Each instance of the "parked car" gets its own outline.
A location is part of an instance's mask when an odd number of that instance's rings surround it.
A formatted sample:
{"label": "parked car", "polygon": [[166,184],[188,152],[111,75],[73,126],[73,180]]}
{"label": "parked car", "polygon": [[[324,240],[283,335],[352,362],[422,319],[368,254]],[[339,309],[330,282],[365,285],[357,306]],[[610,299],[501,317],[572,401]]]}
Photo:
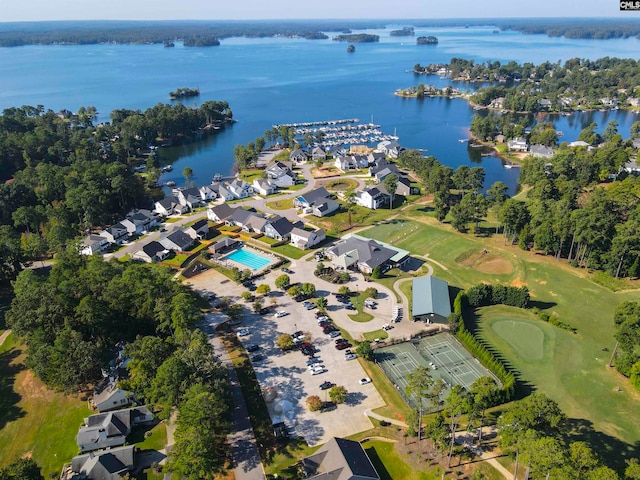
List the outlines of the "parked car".
{"label": "parked car", "polygon": [[251,361],[254,362],[258,362],[264,360],[265,358],[263,355],[259,354],[258,354],[251,357]]}
{"label": "parked car", "polygon": [[329,326],[323,329],[323,333],[329,335],[332,333],[337,331],[337,329],[336,328],[332,326]]}
{"label": "parked car", "polygon": [[329,333],[330,338],[334,338],[340,335],[340,332],[336,330]]}
{"label": "parked car", "polygon": [[295,273],[291,270],[285,267],[284,267],[280,270],[287,274],[293,274]]}
{"label": "parked car", "polygon": [[333,402],[325,401],[327,402],[322,402],[322,405],[320,411],[323,412],[331,411],[336,409],[337,408],[337,404]]}
{"label": "parked car", "polygon": [[382,329],[386,331],[390,330],[394,328],[392,325],[388,324],[384,324],[382,327]]}
{"label": "parked car", "polygon": [[311,310],[317,307],[316,306],[314,303],[306,302],[302,304],[307,310]]}
{"label": "parked car", "polygon": [[317,322],[320,327],[322,327],[326,326],[331,325],[331,322],[328,320],[321,320]]}
{"label": "parked car", "polygon": [[320,389],[322,390],[326,390],[336,385],[329,381],[325,381],[320,385]]}
{"label": "parked car", "polygon": [[357,355],[353,353],[348,353],[346,354],[345,355],[345,360],[351,360],[357,358]]}
{"label": "parked car", "polygon": [[251,345],[247,347],[247,352],[254,352],[260,349],[260,346],[258,345]]}
{"label": "parked car", "polygon": [[244,328],[242,329],[240,329],[237,333],[238,337],[248,336],[250,333],[250,331],[248,329]]}
{"label": "parked car", "polygon": [[345,343],[349,343],[348,342],[347,340],[343,338],[340,338],[335,340],[335,344]]}
{"label": "parked car", "polygon": [[342,350],[348,348],[352,346],[350,343],[338,343],[340,344],[336,344],[335,347],[338,350]]}
{"label": "parked car", "polygon": [[349,304],[345,304],[345,308],[349,310],[356,310],[356,307],[351,303],[347,303]]}
{"label": "parked car", "polygon": [[372,382],[371,378],[366,377],[359,380],[360,385],[364,385]]}
{"label": "parked car", "polygon": [[322,361],[322,360],[316,357],[312,357],[305,362],[307,366],[308,366],[323,362]]}
{"label": "parked car", "polygon": [[294,338],[302,337],[304,336],[304,332],[302,331],[297,331],[292,334],[293,339]]}
{"label": "parked car", "polygon": [[284,311],[277,311],[274,316],[277,318],[283,317],[289,314],[288,312]]}
{"label": "parked car", "polygon": [[316,375],[324,373],[327,370],[323,368],[319,369],[311,370],[311,374],[314,375]]}

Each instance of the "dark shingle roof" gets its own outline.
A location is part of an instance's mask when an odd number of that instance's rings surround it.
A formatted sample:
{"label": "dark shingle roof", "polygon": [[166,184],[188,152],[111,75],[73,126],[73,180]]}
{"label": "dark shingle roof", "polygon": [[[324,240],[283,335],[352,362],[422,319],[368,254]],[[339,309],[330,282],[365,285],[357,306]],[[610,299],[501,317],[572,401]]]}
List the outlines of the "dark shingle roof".
{"label": "dark shingle roof", "polygon": [[322,203],[325,199],[330,197],[329,192],[324,187],[320,187],[304,194],[298,197],[304,199],[309,205],[313,205],[316,203]]}
{"label": "dark shingle roof", "polygon": [[215,215],[222,220],[224,220],[231,216],[237,208],[232,207],[226,203],[223,203],[219,205],[211,208]]}
{"label": "dark shingle roof", "polygon": [[193,239],[182,230],[177,229],[167,236],[168,241],[169,240],[181,248],[187,247],[193,243]]}
{"label": "dark shingle roof", "polygon": [[142,247],[142,249],[146,255],[147,255],[152,258],[159,253],[165,250],[165,247],[160,244],[160,243],[156,241],[152,241]]}

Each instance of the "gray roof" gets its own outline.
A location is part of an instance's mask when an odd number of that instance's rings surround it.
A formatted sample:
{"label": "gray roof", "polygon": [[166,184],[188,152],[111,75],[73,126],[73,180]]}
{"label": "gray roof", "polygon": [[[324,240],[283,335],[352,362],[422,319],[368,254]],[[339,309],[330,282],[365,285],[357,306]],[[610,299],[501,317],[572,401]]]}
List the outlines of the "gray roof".
{"label": "gray roof", "polygon": [[555,155],[555,151],[553,148],[543,145],[539,145],[538,144],[530,146],[530,151],[531,155],[535,156],[548,157]]}
{"label": "gray roof", "polygon": [[340,256],[357,250],[358,263],[366,264],[372,269],[383,264],[391,259],[397,252],[383,246],[374,240],[368,240],[354,237],[350,237],[329,249],[328,252],[336,256]]}
{"label": "gray roof", "polygon": [[204,228],[206,226],[208,231],[208,221],[205,219],[201,219],[194,223],[190,228],[191,228],[197,231]]}
{"label": "gray roof", "polygon": [[236,222],[244,226],[251,218],[251,216],[260,216],[254,212],[240,208],[236,208],[232,214],[226,219],[231,222]]}
{"label": "gray roof", "polygon": [[296,199],[306,202],[309,205],[313,205],[317,203],[324,203],[325,200],[330,197],[329,192],[323,187],[319,187],[300,196]]}
{"label": "gray roof", "polygon": [[200,190],[196,187],[190,187],[192,188],[187,188],[180,190],[186,199],[188,196],[192,196],[201,199],[201,197]]}
{"label": "gray roof", "polygon": [[271,227],[282,236],[290,234],[293,229],[299,222],[295,224],[291,223],[287,218],[283,217],[278,218],[273,220],[274,221],[269,220]]}
{"label": "gray roof", "polygon": [[157,203],[163,207],[167,210],[169,210],[179,203],[177,199],[174,196],[170,196],[165,198],[158,201]]}
{"label": "gray roof", "polygon": [[230,237],[226,237],[213,244],[210,248],[214,250],[218,250],[222,248],[230,247],[240,242],[238,240]]}
{"label": "gray roof", "polygon": [[313,455],[302,459],[303,468],[311,475],[307,478],[329,480],[379,480],[379,476],[367,454],[359,442],[335,437],[330,440]]}
{"label": "gray roof", "polygon": [[180,248],[186,248],[193,244],[193,239],[181,229],[177,229],[165,237],[172,242]]}
{"label": "gray roof", "polygon": [[413,279],[412,286],[413,295],[412,308],[412,312],[413,316],[429,314],[436,314],[442,317],[446,318],[451,312],[448,283],[433,276],[425,276]]}
{"label": "gray roof", "polygon": [[73,472],[86,475],[86,478],[93,480],[110,480],[120,478],[122,474],[133,467],[134,461],[135,445],[112,448],[105,451],[95,452],[77,456],[72,459],[71,468]]}
{"label": "gray roof", "polygon": [[231,206],[225,203],[220,204],[220,205],[212,207],[211,209],[219,219],[224,220],[233,214],[237,208]]}

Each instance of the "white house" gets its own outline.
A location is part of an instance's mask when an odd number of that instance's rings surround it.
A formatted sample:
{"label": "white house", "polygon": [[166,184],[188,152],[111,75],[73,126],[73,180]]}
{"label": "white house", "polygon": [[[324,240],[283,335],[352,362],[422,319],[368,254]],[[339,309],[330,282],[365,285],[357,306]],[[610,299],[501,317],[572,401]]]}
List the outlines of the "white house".
{"label": "white house", "polygon": [[177,190],[177,197],[181,205],[186,206],[191,210],[202,205],[203,204],[203,200],[199,189],[195,187],[190,188]]}
{"label": "white house", "polygon": [[90,402],[91,407],[97,409],[100,413],[127,407],[133,402],[134,398],[133,393],[117,387],[117,383],[114,379],[113,381],[105,381],[99,388],[94,391],[94,394]]}
{"label": "white house", "polygon": [[323,217],[339,209],[339,204],[331,198],[329,193],[324,187],[320,187],[297,197],[293,200],[294,207],[302,209],[306,213],[310,213],[318,217]]}
{"label": "white house", "polygon": [[165,248],[160,242],[156,241],[151,241],[138,250],[131,254],[131,258],[134,260],[138,260],[143,261],[147,263],[151,263],[159,261],[162,261],[168,257],[170,253],[169,249]]}
{"label": "white house", "polygon": [[391,158],[398,158],[400,154],[404,149],[397,141],[393,140],[386,140],[381,142],[377,145],[377,149],[385,154]]}
{"label": "white house", "polygon": [[529,147],[528,143],[526,139],[522,137],[517,137],[510,140],[509,139],[507,143],[509,150],[514,151],[524,152],[528,151]]}
{"label": "white house", "polygon": [[228,184],[227,186],[223,185],[219,185],[218,189],[218,193],[219,197],[226,201],[234,200],[236,197],[234,193],[229,189]]}
{"label": "white house", "polygon": [[325,160],[327,155],[327,153],[320,147],[317,146],[312,149],[311,156],[312,154],[312,160],[316,161],[319,160]]}
{"label": "white house", "polygon": [[153,211],[162,217],[166,217],[175,214],[180,214],[188,212],[189,208],[187,206],[183,206],[176,197],[170,196],[156,202]]}
{"label": "white house", "polygon": [[270,180],[262,178],[255,178],[252,184],[254,191],[262,195],[267,196],[276,193],[277,187],[272,184]]}
{"label": "white house", "polygon": [[100,232],[100,236],[104,237],[111,243],[117,244],[121,244],[128,236],[128,231],[126,227],[120,223],[118,223]]}
{"label": "white house", "polygon": [[215,191],[215,190],[208,185],[204,185],[206,186],[202,186],[198,189],[200,193],[202,200],[206,202],[213,200],[218,197]]}
{"label": "white house", "polygon": [[390,197],[385,193],[376,187],[372,187],[365,190],[356,192],[355,195],[355,203],[366,208],[373,209],[377,209],[384,205],[389,203]]}
{"label": "white house", "polygon": [[254,190],[252,186],[246,182],[240,179],[236,179],[228,185],[227,188],[236,198],[246,198],[254,194]]}
{"label": "white house", "polygon": [[209,232],[209,225],[207,219],[200,219],[192,225],[184,228],[184,232],[188,235],[195,240],[200,240],[204,239],[208,236]]}
{"label": "white house", "polygon": [[85,237],[82,242],[80,246],[80,254],[85,255],[92,255],[95,253],[103,253],[110,245],[109,240],[103,236],[91,234]]}
{"label": "white house", "polygon": [[530,153],[533,157],[548,158],[546,159],[553,157],[556,153],[554,149],[550,147],[542,145],[532,145],[530,148]]}
{"label": "white house", "polygon": [[146,406],[137,407],[92,415],[85,419],[85,425],[79,429],[76,439],[77,444],[81,452],[86,452],[111,447],[121,446],[125,444],[126,438],[132,430],[133,426],[150,422],[153,420],[153,416]]}
{"label": "white house", "polygon": [[349,155],[337,155],[334,162],[335,167],[342,171],[346,171],[358,169],[358,164],[356,160],[353,156]]}
{"label": "white house", "polygon": [[296,149],[291,152],[289,157],[290,161],[295,162],[293,163],[299,164],[306,163],[307,161],[307,156],[305,152],[300,149]]}
{"label": "white house", "polygon": [[282,162],[276,161],[266,168],[266,178],[270,180],[271,184],[281,188],[291,186],[295,184],[296,175],[291,170],[289,166]]}
{"label": "white house", "polygon": [[207,219],[217,222],[223,222],[233,214],[237,207],[232,207],[225,203],[219,205],[207,208]]}
{"label": "white house", "polygon": [[313,231],[308,231],[298,227],[294,227],[291,232],[291,237],[290,244],[297,248],[304,250],[319,244],[326,239],[326,234],[324,230],[320,229]]}

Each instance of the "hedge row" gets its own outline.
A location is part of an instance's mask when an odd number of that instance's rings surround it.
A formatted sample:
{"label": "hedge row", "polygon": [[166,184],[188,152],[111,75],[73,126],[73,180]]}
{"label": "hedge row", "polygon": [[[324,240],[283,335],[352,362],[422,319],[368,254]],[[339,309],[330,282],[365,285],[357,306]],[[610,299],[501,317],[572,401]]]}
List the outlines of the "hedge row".
{"label": "hedge row", "polygon": [[460,291],[454,300],[454,313],[460,316],[462,320],[455,333],[456,337],[472,355],[478,359],[484,366],[496,375],[502,384],[501,393],[504,401],[510,400],[515,392],[516,380],[514,374],[508,371],[504,364],[493,355],[467,328],[464,322],[463,310],[470,304],[467,294],[463,291]]}
{"label": "hedge row", "polygon": [[468,289],[466,293],[469,305],[475,307],[494,305],[501,304],[523,308],[528,308],[530,299],[529,289],[525,286],[517,287],[498,285],[480,284]]}

